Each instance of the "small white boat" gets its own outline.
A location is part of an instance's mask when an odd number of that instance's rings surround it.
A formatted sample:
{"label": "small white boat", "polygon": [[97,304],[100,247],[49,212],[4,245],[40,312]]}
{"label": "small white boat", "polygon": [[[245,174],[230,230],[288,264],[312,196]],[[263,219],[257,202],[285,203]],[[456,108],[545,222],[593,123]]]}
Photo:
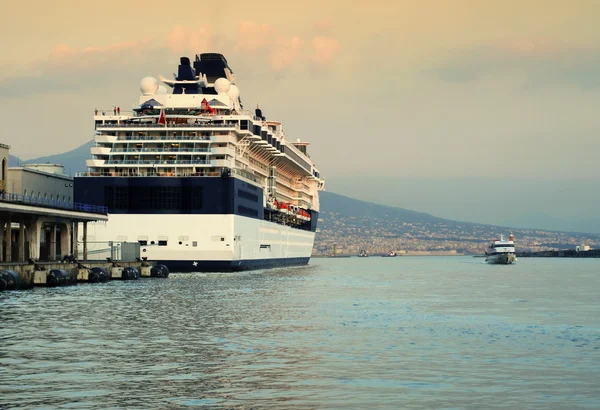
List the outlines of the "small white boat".
{"label": "small white boat", "polygon": [[511,232],[508,240],[504,239],[503,235],[501,235],[500,239],[494,239],[490,244],[486,252],[486,262],[490,264],[512,264],[517,262],[517,258],[515,253],[514,236]]}

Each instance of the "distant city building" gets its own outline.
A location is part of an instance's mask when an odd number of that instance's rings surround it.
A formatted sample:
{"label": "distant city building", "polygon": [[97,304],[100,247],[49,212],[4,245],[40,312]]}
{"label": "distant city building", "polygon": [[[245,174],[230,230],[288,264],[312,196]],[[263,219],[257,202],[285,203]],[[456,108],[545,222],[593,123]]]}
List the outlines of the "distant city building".
{"label": "distant city building", "polygon": [[73,178],[64,174],[62,165],[52,164],[26,164],[21,167],[12,167],[8,168],[8,176],[5,191],[9,193],[21,195],[37,199],[67,203],[73,202]]}
{"label": "distant city building", "polygon": [[590,246],[586,245],[580,245],[576,247],[576,251],[579,252],[589,251],[590,250]]}

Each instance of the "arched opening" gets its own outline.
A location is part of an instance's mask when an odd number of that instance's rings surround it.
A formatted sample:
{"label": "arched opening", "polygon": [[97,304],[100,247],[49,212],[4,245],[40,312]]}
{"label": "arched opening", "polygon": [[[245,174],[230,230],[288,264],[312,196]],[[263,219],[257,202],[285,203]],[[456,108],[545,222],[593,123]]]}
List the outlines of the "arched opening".
{"label": "arched opening", "polygon": [[7,162],[6,158],[2,158],[2,166],[0,172],[0,190],[4,193],[6,189],[6,180],[7,166]]}

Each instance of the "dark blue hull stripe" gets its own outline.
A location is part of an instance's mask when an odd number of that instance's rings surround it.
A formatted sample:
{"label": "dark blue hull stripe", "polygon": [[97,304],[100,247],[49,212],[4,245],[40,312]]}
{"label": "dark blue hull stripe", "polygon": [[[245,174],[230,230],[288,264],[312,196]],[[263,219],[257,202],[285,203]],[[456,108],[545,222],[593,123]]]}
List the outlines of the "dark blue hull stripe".
{"label": "dark blue hull stripe", "polygon": [[224,261],[205,261],[159,260],[155,262],[158,264],[163,264],[167,266],[170,272],[178,273],[199,272],[228,272],[252,270],[271,268],[305,265],[309,263],[310,257],[298,257],[294,258],[280,258],[268,259],[246,260]]}

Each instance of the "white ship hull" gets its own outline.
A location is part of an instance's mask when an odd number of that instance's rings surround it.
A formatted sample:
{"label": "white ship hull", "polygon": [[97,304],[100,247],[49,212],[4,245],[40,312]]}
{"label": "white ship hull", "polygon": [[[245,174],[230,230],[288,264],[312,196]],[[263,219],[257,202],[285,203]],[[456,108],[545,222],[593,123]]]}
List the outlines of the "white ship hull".
{"label": "white ship hull", "polygon": [[515,254],[513,253],[496,253],[498,254],[488,255],[486,258],[486,262],[490,264],[511,264],[516,263],[517,259]]}
{"label": "white ship hull", "polygon": [[111,214],[107,223],[88,223],[88,253],[92,259],[102,259],[110,256],[107,246],[109,241],[120,242],[141,242],[140,251],[141,257],[164,264],[173,272],[214,271],[230,271],[300,265],[308,264],[312,252],[315,236],[313,232],[262,220],[231,214],[220,215],[144,214]]}

